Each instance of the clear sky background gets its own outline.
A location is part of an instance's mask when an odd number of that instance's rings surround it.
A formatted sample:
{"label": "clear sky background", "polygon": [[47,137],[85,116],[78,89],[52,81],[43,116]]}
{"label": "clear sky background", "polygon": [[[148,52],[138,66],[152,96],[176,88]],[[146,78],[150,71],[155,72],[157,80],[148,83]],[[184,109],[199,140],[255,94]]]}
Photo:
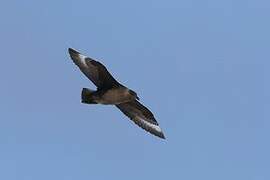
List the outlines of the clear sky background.
{"label": "clear sky background", "polygon": [[[143,0],[131,1],[122,0],[108,1],[101,0],[97,1],[76,0],[72,1],[35,1],[3,0],[0,7],[0,43],[1,55],[0,78],[0,180],[84,180],[127,179],[131,180],[146,179],[162,180],[166,179],[201,180],[270,180],[270,86],[269,82],[270,50],[270,0],[197,0],[147,1]],[[80,103],[81,88],[94,86],[71,61],[66,51],[69,46],[103,62],[119,81],[137,92],[143,102],[155,115],[167,138],[165,141],[149,134],[138,127],[113,106],[85,105]]]}

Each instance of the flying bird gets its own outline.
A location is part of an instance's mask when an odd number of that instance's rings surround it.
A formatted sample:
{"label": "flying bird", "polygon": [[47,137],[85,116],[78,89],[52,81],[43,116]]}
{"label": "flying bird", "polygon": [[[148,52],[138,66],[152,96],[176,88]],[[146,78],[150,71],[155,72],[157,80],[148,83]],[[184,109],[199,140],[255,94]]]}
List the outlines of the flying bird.
{"label": "flying bird", "polygon": [[142,128],[150,133],[159,137],[165,139],[165,137],[159,125],[151,111],[139,102],[139,98],[136,92],[126,87],[118,82],[109,72],[104,65],[97,61],[91,58],[86,56],[71,48],[68,49],[71,58],[73,61],[79,68],[85,76],[89,79],[96,85],[97,89],[93,90],[88,88],[83,88],[81,94],[81,102],[87,104],[95,104],[114,105],[122,112],[127,116],[135,123]]}

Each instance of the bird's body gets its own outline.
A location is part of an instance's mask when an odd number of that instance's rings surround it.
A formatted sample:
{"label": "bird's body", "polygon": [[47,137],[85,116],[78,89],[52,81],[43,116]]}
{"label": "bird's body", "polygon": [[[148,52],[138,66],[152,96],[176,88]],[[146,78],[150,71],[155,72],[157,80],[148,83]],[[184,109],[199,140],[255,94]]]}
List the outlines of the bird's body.
{"label": "bird's body", "polygon": [[[88,99],[89,102],[90,98],[93,102],[94,103],[108,105],[115,105],[131,101],[136,99],[136,97],[135,96],[131,94],[129,89],[125,87],[120,87],[116,88],[112,88],[105,90],[99,90],[92,92],[91,96]],[[83,96],[82,99],[83,101]],[[92,103],[87,103],[90,104]]]}
{"label": "bird's body", "polygon": [[127,116],[138,125],[147,131],[161,138],[166,139],[153,115],[150,110],[149,110],[138,101],[139,99],[136,92],[124,86],[114,79],[114,78],[108,71],[104,65],[99,62],[81,54],[73,49],[69,48],[69,53],[73,61],[80,69],[97,87],[96,91],[86,88],[82,88],[81,99],[82,103],[89,104],[97,104],[114,105]]}

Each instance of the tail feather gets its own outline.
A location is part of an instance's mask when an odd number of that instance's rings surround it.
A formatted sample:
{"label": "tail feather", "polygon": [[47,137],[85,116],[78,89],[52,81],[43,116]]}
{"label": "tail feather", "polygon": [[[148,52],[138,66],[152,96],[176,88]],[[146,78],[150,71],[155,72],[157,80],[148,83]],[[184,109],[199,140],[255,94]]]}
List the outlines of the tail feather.
{"label": "tail feather", "polygon": [[94,92],[96,91],[87,88],[83,88],[82,90],[81,97],[81,102],[87,104],[97,104],[94,100],[92,96],[93,92]]}

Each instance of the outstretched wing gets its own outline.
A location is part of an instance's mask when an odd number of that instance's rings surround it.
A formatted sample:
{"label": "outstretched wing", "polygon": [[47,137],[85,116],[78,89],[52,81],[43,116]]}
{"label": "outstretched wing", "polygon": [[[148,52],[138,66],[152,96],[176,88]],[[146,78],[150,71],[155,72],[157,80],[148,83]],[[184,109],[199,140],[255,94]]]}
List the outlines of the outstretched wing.
{"label": "outstretched wing", "polygon": [[123,103],[116,105],[120,110],[134,122],[139,126],[149,132],[161,138],[165,139],[165,137],[162,131],[150,110],[148,109],[139,102],[136,99],[135,101],[131,101],[126,103]]}
{"label": "outstretched wing", "polygon": [[81,54],[75,50],[70,48],[68,50],[71,58],[73,61],[80,69],[96,86],[101,89],[105,88],[109,88],[116,87],[120,85],[113,77],[108,71],[105,66],[101,64],[101,63]]}

